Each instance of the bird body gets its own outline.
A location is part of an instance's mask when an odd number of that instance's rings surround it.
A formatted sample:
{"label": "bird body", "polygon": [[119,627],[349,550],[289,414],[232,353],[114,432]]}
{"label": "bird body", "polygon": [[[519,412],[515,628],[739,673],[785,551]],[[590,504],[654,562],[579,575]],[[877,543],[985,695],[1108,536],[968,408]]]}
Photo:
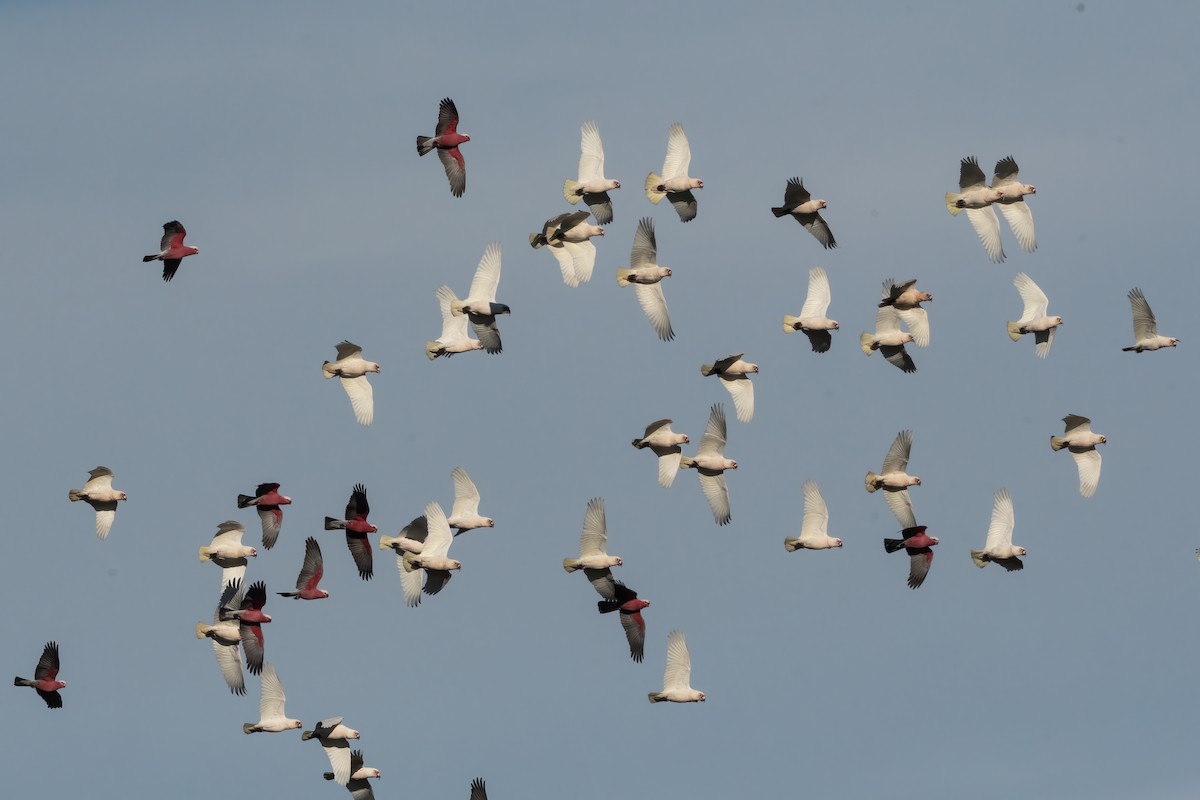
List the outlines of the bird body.
{"label": "bird body", "polygon": [[677,703],[704,702],[706,698],[703,692],[693,689],[690,685],[690,675],[691,669],[690,656],[684,636],[681,631],[675,630],[668,634],[667,657],[662,691],[648,693],[649,701],[655,703],[667,701]]}
{"label": "bird body", "polygon": [[691,221],[697,214],[697,201],[691,190],[704,188],[703,181],[689,176],[688,172],[691,158],[690,146],[683,125],[676,123],[669,128],[668,147],[661,176],[650,172],[643,184],[648,198],[656,206],[665,196],[672,205],[683,222]]}
{"label": "bird body", "polygon": [[717,375],[732,398],[738,420],[744,422],[752,422],[754,411],[754,392],[753,385],[748,376],[759,372],[759,365],[743,360],[744,353],[738,353],[718,360],[711,364],[701,364],[700,371],[703,376]]}
{"label": "bird body", "polygon": [[630,259],[631,266],[616,269],[618,286],[634,285],[635,294],[640,306],[661,340],[666,341],[673,340],[674,335],[661,283],[663,278],[671,276],[672,270],[657,264],[657,246],[653,219],[646,217],[641,220],[635,233]]}
{"label": "bird body", "polygon": [[240,662],[241,626],[239,620],[230,614],[240,608],[243,599],[242,582],[240,578],[224,586],[211,625],[200,622],[196,623],[195,634],[198,639],[207,638],[211,640],[218,666],[227,685],[233,694],[245,694],[245,685]]}
{"label": "bird body", "polygon": [[581,128],[581,155],[578,167],[578,180],[565,180],[563,190],[564,198],[573,205],[578,203],[581,197],[588,206],[597,223],[602,225],[609,224],[613,218],[611,199],[606,192],[620,188],[620,181],[604,178],[604,153],[602,141],[596,123],[587,120]]}
{"label": "bird body", "polygon": [[434,137],[417,136],[416,143],[419,156],[423,156],[436,149],[450,185],[450,190],[455,197],[461,197],[465,191],[465,161],[458,146],[470,140],[471,136],[458,133],[459,115],[455,103],[449,98],[444,98],[439,105],[439,116]]}
{"label": "bird body", "polygon": [[344,725],[342,717],[332,717],[320,721],[312,730],[302,731],[301,741],[307,741],[315,738],[322,746],[330,762],[333,773],[333,780],[344,786],[349,782],[352,773],[351,756],[348,740],[361,738],[359,732]]}
{"label": "bird body", "polygon": [[311,536],[306,539],[305,557],[295,585],[296,592],[279,592],[280,596],[304,600],[324,599],[329,597],[329,592],[319,588],[319,583],[323,576],[323,557],[317,540]]}
{"label": "bird body", "polygon": [[481,497],[475,485],[465,470],[457,466],[452,472],[455,489],[455,499],[451,512],[447,520],[449,526],[456,529],[455,536],[470,530],[486,527],[494,527],[494,520],[489,517],[481,516],[478,512]]}
{"label": "bird body", "polygon": [[280,483],[262,483],[256,488],[254,496],[246,495],[238,495],[237,502],[237,508],[243,508],[254,506],[260,518],[262,529],[262,539],[264,548],[270,550],[276,542],[281,529],[282,517],[281,506],[291,504],[292,499],[279,493]]}
{"label": "bird body", "polygon": [[908,580],[908,588],[915,589],[920,587],[927,576],[933,557],[931,548],[939,543],[939,538],[927,535],[927,526],[912,526],[901,531],[898,539],[884,538],[885,551],[891,553],[904,548],[910,557],[910,570]]}
{"label": "bird body", "polygon": [[401,582],[407,604],[411,606],[419,605],[422,593],[431,595],[439,593],[451,579],[453,571],[461,569],[461,562],[447,557],[453,538],[448,521],[440,504],[431,501],[426,507],[424,516],[426,535],[420,553],[406,551],[400,554]]}
{"label": "bird body", "polygon": [[627,587],[622,582],[609,580],[609,582],[593,581],[593,585],[604,599],[597,602],[598,611],[602,614],[620,611],[619,618],[629,646],[631,658],[640,664],[644,659],[645,622],[640,612],[650,606],[650,602],[639,598],[637,592]]}
{"label": "bird body", "polygon": [[257,557],[257,551],[254,547],[242,544],[242,539],[245,529],[241,523],[234,520],[228,520],[219,524],[210,545],[200,547],[198,553],[200,562],[211,562],[222,569],[221,583],[222,589],[236,581],[240,581],[245,574],[248,558]]}
{"label": "bird body", "polygon": [[842,539],[829,536],[827,531],[828,521],[828,512],[826,504],[815,481],[808,480],[802,486],[804,497],[804,514],[799,537],[785,537],[784,544],[787,552],[793,552],[799,549],[818,550],[836,548],[842,548]]}
{"label": "bird body", "polygon": [[620,557],[607,554],[606,549],[607,536],[604,503],[603,498],[593,498],[587,504],[580,540],[580,556],[563,558],[563,568],[568,574],[580,569],[589,570],[604,570],[613,566],[620,566],[624,563]]}
{"label": "bird body", "polygon": [[89,479],[82,488],[69,490],[68,495],[69,501],[74,502],[81,500],[86,501],[95,511],[95,528],[97,536],[102,540],[107,538],[114,520],[118,502],[127,500],[126,493],[112,488],[113,472],[107,467],[99,466],[89,471]]}
{"label": "bird body", "polygon": [[451,313],[456,316],[467,315],[483,348],[490,354],[502,353],[502,345],[495,316],[511,313],[509,306],[495,301],[501,273],[501,246],[499,242],[493,242],[487,246],[475,273],[466,300],[451,299]]}
{"label": "bird body", "polygon": [[345,519],[337,519],[325,516],[324,525],[325,530],[344,530],[348,547],[360,576],[364,580],[370,580],[373,575],[373,562],[371,548],[367,535],[378,531],[377,527],[368,521],[370,510],[365,488],[362,484],[355,484],[345,510]]}
{"label": "bird body", "polygon": [[60,658],[58,644],[52,641],[46,644],[36,667],[33,680],[19,677],[14,677],[14,686],[21,686],[33,688],[45,702],[48,708],[55,709],[62,707],[62,698],[59,690],[67,687],[67,683],[57,679],[60,668]]}
{"label": "bird body", "polygon": [[945,200],[947,209],[951,215],[955,216],[965,209],[970,222],[991,261],[998,263],[1005,260],[1000,236],[999,223],[992,205],[1006,195],[1004,189],[987,186],[985,177],[974,156],[961,159],[960,166],[959,193],[946,193]]}
{"label": "bird body", "polygon": [[819,212],[828,206],[824,199],[813,199],[810,193],[804,186],[802,178],[794,177],[787,182],[783,206],[771,208],[776,219],[785,215],[790,215],[811,233],[824,248],[829,249],[837,247],[837,243],[825,220],[821,216]]}
{"label": "bird body", "polygon": [[927,311],[920,306],[921,302],[932,301],[932,294],[915,289],[916,279],[898,285],[893,279],[883,281],[883,295],[879,304],[880,308],[891,307],[913,335],[913,342],[921,347],[927,347],[930,342],[930,331]]}
{"label": "bird body", "polygon": [[186,229],[179,221],[173,220],[163,225],[163,235],[160,242],[160,253],[143,256],[143,263],[159,260],[163,261],[163,280],[169,283],[175,275],[183,258],[192,255],[199,254],[199,248],[185,245]]}
{"label": "bird body", "polygon": [[867,493],[872,493],[880,489],[885,490],[885,500],[899,523],[903,528],[914,528],[916,523],[908,487],[921,485],[921,478],[906,473],[911,448],[913,435],[911,430],[904,430],[897,435],[884,458],[880,474],[868,471],[864,482]]}
{"label": "bird body", "polygon": [[991,189],[1002,191],[1002,196],[996,201],[997,205],[1022,249],[1027,252],[1036,252],[1036,240],[1033,220],[1031,211],[1024,199],[1025,196],[1036,194],[1036,187],[1019,181],[1018,166],[1011,155],[996,162]]}
{"label": "bird body", "polygon": [[860,336],[860,346],[865,355],[870,356],[875,350],[879,350],[887,361],[906,373],[915,373],[917,369],[911,357],[904,348],[905,343],[916,342],[913,332],[900,330],[901,317],[893,306],[886,306],[878,309],[876,319],[876,329],[874,333],[863,332]]}
{"label": "bird body", "polygon": [[438,301],[442,319],[442,332],[440,338],[426,342],[426,354],[430,361],[442,356],[449,357],[456,354],[482,349],[483,345],[481,341],[470,338],[467,329],[468,318],[463,315],[454,315],[451,310],[455,297],[453,292],[448,286],[442,285],[437,290],[434,295]]}
{"label": "bird body", "polygon": [[673,432],[671,419],[662,419],[651,423],[647,426],[642,437],[632,440],[632,446],[638,449],[650,448],[658,459],[658,482],[665,488],[669,488],[672,484],[679,468],[682,455],[680,445],[690,443],[688,435]]}
{"label": "bird body", "polygon": [[1101,470],[1102,460],[1100,453],[1096,450],[1096,446],[1107,442],[1106,436],[1091,431],[1091,422],[1089,418],[1071,414],[1063,418],[1065,429],[1063,437],[1050,436],[1050,445],[1053,450],[1069,449],[1077,465],[1080,487],[1080,494],[1087,498],[1093,496],[1097,488]]}
{"label": "bird body", "polygon": [[1121,349],[1126,352],[1131,351],[1139,352],[1152,351],[1166,347],[1176,347],[1179,339],[1158,335],[1156,319],[1141,289],[1135,287],[1127,294],[1131,304],[1135,344]]}

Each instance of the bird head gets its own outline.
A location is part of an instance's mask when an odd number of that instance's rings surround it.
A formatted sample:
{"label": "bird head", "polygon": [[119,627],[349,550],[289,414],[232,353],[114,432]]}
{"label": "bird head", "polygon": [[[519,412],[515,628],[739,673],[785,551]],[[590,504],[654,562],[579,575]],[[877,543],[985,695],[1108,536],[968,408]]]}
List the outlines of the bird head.
{"label": "bird head", "polygon": [[1105,443],[1108,441],[1107,440],[1106,436],[1100,434],[1099,439],[1099,443]]}
{"label": "bird head", "polygon": [[605,236],[605,229],[600,226],[593,226],[592,236]]}
{"label": "bird head", "polygon": [[619,180],[613,180],[612,182],[613,186],[612,187],[613,189],[617,189],[621,188],[621,184]]}
{"label": "bird head", "polygon": [[619,557],[614,557],[615,561],[614,566],[623,566],[623,562],[621,558]]}
{"label": "bird head", "polygon": [[672,270],[669,268],[663,268],[664,270],[664,277],[671,277],[672,275]]}
{"label": "bird head", "polygon": [[914,342],[914,335],[910,332],[904,332],[902,336],[902,343],[910,343]]}
{"label": "bird head", "polygon": [[827,208],[827,204],[826,201],[822,200],[818,200],[818,207],[819,209],[823,209]]}
{"label": "bird head", "polygon": [[292,720],[291,728],[302,728],[303,726],[301,721],[297,720]]}
{"label": "bird head", "polygon": [[350,730],[345,738],[350,739],[360,739],[360,733],[356,730]]}
{"label": "bird head", "polygon": [[[330,592],[323,590],[318,590],[320,598],[325,599],[330,597]],[[299,727],[299,725],[296,726]]]}
{"label": "bird head", "polygon": [[747,365],[748,367],[748,372],[755,373],[755,374],[759,373],[759,365],[751,363]]}
{"label": "bird head", "polygon": [[369,366],[367,370],[368,372],[381,373],[381,368],[379,364],[372,362]]}
{"label": "bird head", "polygon": [[835,542],[834,546],[838,548],[839,548],[843,547],[843,543],[841,538],[835,538],[834,541]]}
{"label": "bird head", "polygon": [[1025,194],[1037,194],[1036,186],[1026,184],[1023,188]]}
{"label": "bird head", "polygon": [[257,557],[257,550],[252,547],[248,547],[246,555],[249,557]]}
{"label": "bird head", "polygon": [[485,522],[486,527],[494,527],[494,519],[492,518],[487,518],[486,517]]}
{"label": "bird head", "polygon": [[381,772],[377,769],[372,768],[366,771],[368,777],[381,778]]}
{"label": "bird head", "polygon": [[737,469],[738,466],[736,461],[731,459],[726,459],[726,469]]}
{"label": "bird head", "polygon": [[701,702],[705,702],[706,700],[705,694],[703,692],[699,692],[699,701]]}
{"label": "bird head", "polygon": [[370,533],[376,533],[378,530],[377,526],[373,525],[374,524],[370,524],[366,527],[368,527]]}
{"label": "bird head", "polygon": [[67,688],[67,683],[64,681],[55,681],[55,685],[57,689]]}
{"label": "bird head", "polygon": [[919,302],[931,302],[933,299],[933,295],[928,292],[919,292]]}
{"label": "bird head", "polygon": [[1060,325],[1064,324],[1063,322],[1063,318],[1060,316],[1056,316],[1054,317],[1055,325]]}
{"label": "bird head", "polygon": [[692,188],[703,189],[704,185],[703,181],[699,179],[694,179]]}
{"label": "bird head", "polygon": [[913,483],[912,485],[920,486],[922,482],[920,478],[918,477],[913,477]]}
{"label": "bird head", "polygon": [[929,537],[931,544],[931,545],[935,545],[939,543],[941,538],[937,537]]}
{"label": "bird head", "polygon": [[836,321],[831,321],[832,323],[832,329],[835,330],[840,330],[840,326],[838,322]]}
{"label": "bird head", "polygon": [[1026,548],[1017,546],[1013,548],[1015,555],[1024,556],[1027,554]]}
{"label": "bird head", "polygon": [[461,562],[456,560],[451,562],[450,569],[455,570],[461,570]]}
{"label": "bird head", "polygon": [[127,501],[127,496],[125,492],[118,492],[116,498],[118,501],[125,500]]}
{"label": "bird head", "polygon": [[1175,338],[1169,338],[1169,341],[1168,346],[1175,347],[1179,341],[1179,339]]}
{"label": "bird head", "polygon": [[690,438],[686,435],[682,435],[682,439],[681,444],[686,444],[690,443]]}
{"label": "bird head", "polygon": [[285,496],[281,496],[281,497],[277,504],[281,505],[292,504],[292,498]]}

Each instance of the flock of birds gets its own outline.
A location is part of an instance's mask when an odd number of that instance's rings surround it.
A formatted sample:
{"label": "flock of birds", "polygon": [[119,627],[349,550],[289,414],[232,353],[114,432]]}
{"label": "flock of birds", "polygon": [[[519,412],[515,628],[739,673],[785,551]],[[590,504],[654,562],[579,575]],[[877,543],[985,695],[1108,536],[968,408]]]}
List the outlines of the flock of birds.
{"label": "flock of birds", "polygon": [[[196,623],[196,637],[210,640],[223,681],[235,695],[247,693],[242,668],[260,677],[259,721],[242,725],[245,734],[301,729],[302,722],[286,717],[284,693],[277,668],[265,659],[268,591],[263,581],[246,584],[246,570],[259,549],[243,543],[244,523],[230,520],[220,523],[210,543],[199,548],[199,559],[221,568],[218,600],[211,622]],[[381,535],[377,547],[394,554],[405,601],[412,608],[445,589],[462,564],[448,555],[456,536],[496,524],[480,513],[481,495],[465,469],[452,471],[455,499],[449,515],[433,501],[395,537]],[[604,151],[598,127],[590,121],[582,126],[578,176],[563,182],[564,201],[588,207],[554,216],[528,238],[531,246],[552,253],[566,285],[576,287],[592,278],[597,251],[593,242],[614,219],[612,196],[622,184],[604,176]],[[991,185],[974,157],[961,159],[958,193],[945,194],[949,214],[965,212],[990,261],[1004,262],[997,206],[1024,252],[1037,250],[1032,213],[1025,199],[1037,189],[1020,181],[1017,163],[1011,156],[997,161]],[[441,334],[424,345],[429,360],[480,350],[496,355],[503,350],[497,318],[512,311],[497,299],[501,270],[501,244],[488,243],[463,299],[445,284],[434,292],[442,320]],[[656,455],[659,485],[671,488],[679,469],[693,469],[718,526],[733,519],[725,473],[739,465],[725,455],[728,431],[724,405],[713,404],[695,454],[682,453],[690,438],[673,430],[670,418],[653,421],[631,445]],[[599,596],[598,613],[617,613],[632,660],[643,662],[647,628],[642,613],[651,604],[613,575],[623,559],[608,554],[604,501],[595,497],[586,504],[578,554],[562,559],[565,572],[582,571]],[[938,539],[917,521],[910,492],[922,479],[907,473],[914,433],[904,429],[890,445],[879,472],[868,471],[864,482],[867,493],[881,492],[902,531],[883,542],[887,554],[903,550],[909,555],[908,586],[916,590],[927,579]],[[929,316],[922,304],[934,299],[913,280],[901,281],[884,280],[873,332],[862,332],[858,344],[867,357],[876,351],[906,374],[918,370],[906,346],[928,347],[931,338]],[[659,340],[675,339],[662,282],[674,273],[659,263],[654,220],[648,216],[637,223],[628,264],[615,271],[619,287],[630,286]],[[661,174],[650,172],[643,185],[648,200],[657,205],[666,197],[683,223],[696,219],[702,180],[689,176],[691,151],[683,125],[671,125]],[[302,732],[301,741],[318,740],[332,767],[323,777],[346,787],[357,800],[374,797],[369,779],[380,777],[349,744],[361,734],[333,716]],[[321,365],[324,378],[339,378],[358,424],[370,426],[374,417],[374,395],[368,376],[381,370],[358,345],[345,340],[336,346],[336,359]],[[828,273],[814,266],[801,313],[782,317],[784,333],[804,332],[815,354],[828,353],[840,324],[827,316],[832,299]],[[419,156],[436,151],[455,198],[466,192],[466,165],[461,148],[471,137],[458,132],[459,115],[453,100],[441,100],[435,135],[416,137]],[[1006,324],[1013,341],[1033,333],[1036,357],[1047,358],[1062,317],[1048,314],[1049,299],[1029,276],[1020,272],[1013,281],[1024,307],[1019,318]],[[357,574],[365,581],[373,577],[372,525],[366,487],[354,485],[342,518],[324,517],[324,530],[342,530]],[[1100,483],[1102,434],[1093,432],[1089,418],[1069,413],[1062,436],[1050,436],[1052,450],[1069,450],[1076,462],[1081,495],[1091,497]],[[1026,548],[1013,544],[1013,497],[1003,488],[997,490],[984,546],[969,555],[978,568],[993,562],[1011,571],[1022,569]],[[753,421],[755,365],[738,352],[700,366],[702,376],[716,376],[729,394],[740,423]],[[775,217],[792,216],[824,249],[838,246],[825,217],[826,200],[814,199],[799,177],[787,181],[782,205],[771,209]],[[683,632],[668,633],[662,690],[649,692],[649,702],[704,702],[706,693],[690,687],[690,656]],[[829,534],[829,513],[816,481],[803,482],[804,511],[799,535],[784,539],[785,552],[841,548],[842,540]],[[83,488],[69,490],[69,501],[86,501],[95,511],[95,534],[108,537],[125,492],[114,488],[111,468],[93,468]],[[292,503],[278,482],[266,482],[236,500],[237,509],[253,508],[260,519],[262,549],[270,551],[280,540],[284,507]],[[50,708],[62,708],[59,646],[47,642],[31,679],[16,677],[14,685],[33,688]],[[1146,352],[1176,346],[1178,339],[1158,335],[1156,319],[1140,288],[1129,291],[1135,340],[1125,351]],[[294,600],[320,600],[330,597],[320,586],[325,566],[319,541],[309,536],[294,590],[276,594]],[[164,224],[159,251],[142,259],[163,262],[163,280],[172,281],[184,260],[200,250],[185,244],[187,231],[178,220]],[[471,782],[471,800],[487,798],[483,780]]]}

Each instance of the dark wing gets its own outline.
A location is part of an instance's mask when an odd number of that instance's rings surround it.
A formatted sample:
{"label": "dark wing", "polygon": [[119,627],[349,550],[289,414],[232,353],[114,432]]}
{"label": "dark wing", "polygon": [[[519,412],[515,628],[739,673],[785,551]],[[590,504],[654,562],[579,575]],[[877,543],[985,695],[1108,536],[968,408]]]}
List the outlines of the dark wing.
{"label": "dark wing", "polygon": [[175,275],[181,263],[181,259],[165,259],[163,263],[163,281],[170,282]]}
{"label": "dark wing", "polygon": [[1024,566],[1022,561],[1018,557],[1014,557],[999,559],[993,557],[989,559],[994,563],[1004,567],[1008,571],[1017,571],[1022,570]]}
{"label": "dark wing", "polygon": [[247,670],[252,674],[260,674],[264,661],[264,642],[262,628],[257,624],[242,623],[239,627],[241,640],[246,659]]}
{"label": "dark wing", "polygon": [[616,599],[616,583],[609,568],[597,569],[585,568],[584,571],[587,578],[591,584],[602,598],[612,601]]}
{"label": "dark wing", "polygon": [[465,191],[465,162],[459,148],[456,146],[448,149],[438,148],[437,153],[442,163],[449,182],[452,194],[456,197],[461,197]]}
{"label": "dark wing", "polygon": [[906,373],[915,373],[917,369],[914,362],[903,345],[899,346],[883,345],[879,349],[886,360]]}
{"label": "dark wing", "polygon": [[241,605],[241,609],[250,609],[261,610],[265,605],[267,598],[265,584],[262,580],[251,585],[247,591]]}
{"label": "dark wing", "polygon": [[62,698],[58,690],[46,692],[40,689],[36,689],[37,692],[51,709],[62,708]]}
{"label": "dark wing", "polygon": [[255,491],[255,497],[257,498],[270,493],[278,491],[280,487],[280,483],[263,483],[258,485]]}
{"label": "dark wing", "polygon": [[828,330],[815,330],[811,331],[804,331],[810,341],[813,351],[819,353],[827,352],[830,348],[832,339],[831,334]]}
{"label": "dark wing", "polygon": [[454,102],[449,98],[445,98],[440,102],[438,120],[435,133],[439,136],[445,133],[456,133],[459,116]]}
{"label": "dark wing", "polygon": [[801,178],[795,177],[787,181],[783,206],[789,210],[811,200],[811,194],[804,186]]}
{"label": "dark wing", "polygon": [[45,646],[36,668],[35,673],[35,680],[55,680],[59,671],[59,652],[56,642],[49,642]]}
{"label": "dark wing", "polygon": [[613,218],[612,204],[611,199],[607,192],[599,193],[585,193],[582,198],[589,207],[592,214],[597,224],[602,225],[606,225],[612,222]]}
{"label": "dark wing", "polygon": [[822,245],[826,249],[836,248],[837,244],[835,239],[827,224],[818,212],[811,214],[799,215],[797,219]]}
{"label": "dark wing", "polygon": [[257,506],[257,512],[260,517],[262,529],[262,542],[265,549],[270,550],[275,544],[281,531],[282,513],[279,506]]}
{"label": "dark wing", "polygon": [[625,633],[630,650],[631,657],[635,662],[642,663],[644,655],[645,631],[645,623],[640,611],[628,612],[623,609],[620,613],[620,620]]}
{"label": "dark wing", "polygon": [[981,185],[986,182],[985,176],[974,156],[962,159],[960,166],[960,177],[959,184],[960,190],[965,190],[974,186]]}
{"label": "dark wing", "polygon": [[470,785],[471,791],[469,800],[487,800],[487,795],[485,785],[485,781],[481,778],[475,778]]}
{"label": "dark wing", "polygon": [[315,538],[310,536],[306,540],[306,546],[305,555],[301,570],[296,583],[297,590],[310,589],[316,589],[323,575],[323,559],[319,544]]}
{"label": "dark wing", "polygon": [[432,570],[426,569],[426,580],[423,590],[425,594],[434,595],[440,592],[448,583],[452,577],[452,572],[441,570]]}
{"label": "dark wing", "polygon": [[495,316],[486,315],[467,314],[476,335],[486,352],[490,354],[497,354],[502,352],[502,344]]}
{"label": "dark wing", "polygon": [[164,232],[160,242],[160,251],[165,250],[172,246],[181,246],[186,235],[186,231],[183,225],[179,221],[175,220],[164,224],[163,227]]}
{"label": "dark wing", "polygon": [[353,488],[351,497],[347,505],[345,514],[347,520],[352,520],[357,519],[366,520],[370,510],[366,494],[365,487],[361,484],[356,484]]}
{"label": "dark wing", "polygon": [[1010,179],[1015,180],[1018,176],[1019,169],[1017,164],[1011,155],[997,162],[995,166],[994,182],[999,183]]}
{"label": "dark wing", "polygon": [[674,208],[679,216],[681,221],[685,223],[694,219],[697,215],[697,201],[691,190],[687,190],[680,192],[667,192],[666,196],[668,200]]}
{"label": "dark wing", "polygon": [[364,580],[370,580],[373,576],[373,557],[368,535],[346,531],[346,538],[347,546],[356,564],[360,577]]}
{"label": "dark wing", "polygon": [[913,589],[920,587],[923,583],[929,571],[933,556],[933,552],[930,548],[907,548],[910,556],[910,571],[908,579],[908,586]]}

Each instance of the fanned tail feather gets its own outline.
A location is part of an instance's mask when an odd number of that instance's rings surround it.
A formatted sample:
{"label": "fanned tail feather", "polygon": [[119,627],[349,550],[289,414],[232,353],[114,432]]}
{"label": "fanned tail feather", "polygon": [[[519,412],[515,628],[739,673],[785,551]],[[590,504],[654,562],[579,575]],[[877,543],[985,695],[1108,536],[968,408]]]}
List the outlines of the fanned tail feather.
{"label": "fanned tail feather", "polygon": [[565,200],[569,203],[573,205],[577,204],[582,196],[581,183],[574,180],[569,179],[564,182],[564,187],[563,192]]}
{"label": "fanned tail feather", "polygon": [[662,177],[652,172],[647,175],[644,186],[645,191],[649,200],[656,205],[662,200],[666,193],[658,188],[662,185]]}

